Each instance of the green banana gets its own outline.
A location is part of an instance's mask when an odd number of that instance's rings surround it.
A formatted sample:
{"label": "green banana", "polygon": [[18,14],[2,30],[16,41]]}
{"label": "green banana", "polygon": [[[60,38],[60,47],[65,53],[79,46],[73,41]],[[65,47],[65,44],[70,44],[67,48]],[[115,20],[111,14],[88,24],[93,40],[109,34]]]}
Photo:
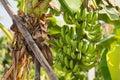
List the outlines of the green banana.
{"label": "green banana", "polygon": [[71,39],[68,33],[65,35],[65,39],[67,43],[67,44],[71,44]]}
{"label": "green banana", "polygon": [[66,54],[70,56],[71,54],[71,48],[67,48],[67,50]]}
{"label": "green banana", "polygon": [[70,67],[72,70],[74,66],[73,61],[74,60],[70,60]]}
{"label": "green banana", "polygon": [[59,40],[60,39],[56,40],[55,44],[56,42],[56,46],[61,47],[60,44]]}
{"label": "green banana", "polygon": [[84,62],[89,63],[91,62],[91,57],[87,56],[85,57],[86,59],[85,58],[86,61]]}
{"label": "green banana", "polygon": [[98,13],[96,11],[93,15],[91,22],[91,24],[94,24],[98,19]]}
{"label": "green banana", "polygon": [[56,61],[55,66],[57,69],[62,71],[63,69],[62,64],[59,62],[57,62]]}
{"label": "green banana", "polygon": [[67,46],[63,46],[63,49],[64,53],[67,53]]}
{"label": "green banana", "polygon": [[82,24],[82,28],[84,28],[88,25],[87,24],[85,20]]}
{"label": "green banana", "polygon": [[69,31],[69,35],[72,40],[74,37],[74,27],[70,27]]}
{"label": "green banana", "polygon": [[90,43],[90,47],[88,47],[88,52],[86,53],[91,54],[96,50],[96,44],[94,44]]}
{"label": "green banana", "polygon": [[64,12],[63,17],[64,21],[68,24],[73,24],[73,22],[72,18],[69,14],[68,12]]}
{"label": "green banana", "polygon": [[76,63],[73,69],[73,72],[77,72],[79,68],[79,67],[78,63]]}
{"label": "green banana", "polygon": [[92,31],[89,31],[90,36],[91,35],[96,35],[98,34],[102,31],[100,27],[101,26],[97,26],[97,28],[95,25]]}
{"label": "green banana", "polygon": [[81,19],[84,20],[85,20],[87,13],[87,9],[85,7],[82,11],[82,14]]}
{"label": "green banana", "polygon": [[64,62],[67,67],[69,68],[69,61],[67,56],[64,57]]}
{"label": "green banana", "polygon": [[83,45],[82,52],[86,54],[88,47],[88,46],[87,42],[84,42]]}
{"label": "green banana", "polygon": [[63,69],[63,71],[67,73],[68,71],[68,70],[66,66],[64,66]]}
{"label": "green banana", "polygon": [[77,21],[80,21],[81,18],[80,11],[77,11],[76,13],[76,17]]}
{"label": "green banana", "polygon": [[97,59],[96,55],[95,57],[94,55],[91,59],[91,62],[95,62]]}
{"label": "green banana", "polygon": [[62,38],[60,36],[59,43],[61,48],[62,48],[64,44],[63,43]]}
{"label": "green banana", "polygon": [[71,52],[71,55],[72,59],[76,59],[76,56],[74,52]]}
{"label": "green banana", "polygon": [[79,64],[80,68],[88,70],[95,66],[97,64],[93,63],[89,63],[91,64],[87,63],[83,62],[85,63],[80,65]]}
{"label": "green banana", "polygon": [[83,41],[81,41],[78,45],[78,49],[81,50],[82,50],[83,45]]}
{"label": "green banana", "polygon": [[87,31],[91,31],[92,29],[92,27],[90,26],[86,26],[85,29]]}
{"label": "green banana", "polygon": [[92,20],[93,14],[93,10],[92,10],[88,13],[87,18],[87,22],[90,22]]}
{"label": "green banana", "polygon": [[89,43],[88,48],[86,53],[91,54],[91,50],[92,51],[94,47],[92,46],[94,46],[93,43]]}
{"label": "green banana", "polygon": [[66,26],[62,26],[64,27],[61,27],[61,35],[63,38],[64,40],[66,31]]}
{"label": "green banana", "polygon": [[82,55],[81,54],[81,50],[77,55],[77,60],[81,60]]}
{"label": "green banana", "polygon": [[77,41],[71,41],[72,48],[75,50],[77,49]]}
{"label": "green banana", "polygon": [[95,36],[88,34],[86,35],[88,40],[93,41],[95,40],[96,36]]}

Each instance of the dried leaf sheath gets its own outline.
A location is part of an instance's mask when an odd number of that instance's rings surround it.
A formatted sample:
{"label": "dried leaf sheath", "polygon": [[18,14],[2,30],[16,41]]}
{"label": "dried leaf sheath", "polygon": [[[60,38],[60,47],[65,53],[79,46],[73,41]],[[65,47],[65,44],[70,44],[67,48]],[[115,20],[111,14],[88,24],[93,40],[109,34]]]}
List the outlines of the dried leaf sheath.
{"label": "dried leaf sheath", "polygon": [[[48,40],[47,31],[47,27],[49,23],[50,22],[45,22],[44,20],[46,17],[44,14],[41,18],[41,19],[36,18],[33,14],[31,14],[27,16],[23,15],[25,14],[21,12],[19,12],[19,16],[20,16],[22,21],[25,22],[24,24],[28,30],[29,32],[32,36],[38,46],[42,52],[49,64],[52,65],[53,63],[52,58],[52,54],[46,42],[47,38]],[[28,56],[26,55],[29,55],[28,54],[32,56],[34,59],[34,55],[32,51],[27,44],[24,39],[22,35],[18,30],[15,24],[14,23],[11,27],[11,29],[14,33],[14,38],[12,44],[13,50],[13,54],[16,55],[12,57],[14,57],[13,64],[16,64],[14,65],[15,69],[16,70],[14,70],[16,74],[18,80],[22,80],[23,75],[22,77],[23,69],[24,68],[28,65],[26,65],[27,61],[26,63]],[[23,55],[21,54],[21,49],[22,49],[25,44],[26,48],[24,55],[23,53]],[[16,51],[19,51],[20,53],[17,55],[16,53]],[[20,59],[20,54],[21,55],[22,55],[22,59],[21,57]],[[21,67],[21,69],[16,68],[18,67]],[[29,53],[27,54],[25,54],[25,53]],[[27,56],[26,59],[25,56]],[[8,78],[10,77],[9,75]],[[15,56],[19,56],[17,57]],[[11,78],[10,80],[12,80]]]}

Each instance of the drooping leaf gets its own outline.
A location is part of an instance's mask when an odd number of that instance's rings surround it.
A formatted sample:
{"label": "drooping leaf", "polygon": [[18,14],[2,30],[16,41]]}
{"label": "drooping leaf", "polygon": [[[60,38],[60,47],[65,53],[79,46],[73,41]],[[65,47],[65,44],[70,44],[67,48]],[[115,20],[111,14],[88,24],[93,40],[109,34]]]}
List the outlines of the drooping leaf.
{"label": "drooping leaf", "polygon": [[103,9],[99,11],[99,20],[102,20],[108,23],[110,23],[116,25],[120,25],[120,20],[119,13],[115,8],[111,8],[103,6],[104,8]]}
{"label": "drooping leaf", "polygon": [[3,26],[0,22],[0,28],[5,34],[9,39],[11,41],[12,41],[12,37],[13,38],[11,34],[4,26],[4,24]]}
{"label": "drooping leaf", "polygon": [[100,15],[105,14],[109,17],[109,19],[113,21],[114,20],[119,20],[119,12],[114,8],[110,8],[106,7],[101,10],[99,12]]}
{"label": "drooping leaf", "polygon": [[71,0],[59,0],[60,3],[62,7],[62,9],[66,11],[72,15],[74,14],[74,11],[75,13],[78,9],[79,11],[79,9],[82,4],[84,0],[73,0],[75,1]]}
{"label": "drooping leaf", "polygon": [[111,76],[109,72],[109,70],[107,64],[106,56],[108,51],[108,49],[105,49],[102,55],[101,61],[100,64],[101,71],[104,78],[104,80],[111,80]]}
{"label": "drooping leaf", "polygon": [[18,2],[18,6],[17,4],[18,9],[24,11],[25,1],[26,0],[14,0]]}
{"label": "drooping leaf", "polygon": [[110,50],[107,54],[107,60],[108,68],[109,68],[112,79],[113,80],[120,80],[120,75],[119,77],[120,73],[120,45],[116,44],[117,45],[112,45],[111,49]]}
{"label": "drooping leaf", "polygon": [[51,25],[49,25],[50,28],[48,30],[48,34],[53,35],[59,34],[61,29],[60,26],[56,25],[55,26]]}

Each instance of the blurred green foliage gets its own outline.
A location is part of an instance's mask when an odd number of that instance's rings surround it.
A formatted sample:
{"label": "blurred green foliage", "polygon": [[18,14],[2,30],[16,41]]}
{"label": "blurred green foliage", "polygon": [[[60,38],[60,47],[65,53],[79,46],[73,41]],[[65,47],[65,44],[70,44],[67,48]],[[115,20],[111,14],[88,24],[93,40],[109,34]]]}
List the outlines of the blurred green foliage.
{"label": "blurred green foliage", "polygon": [[9,41],[7,37],[5,36],[1,36],[0,39],[0,77],[1,77],[5,70],[6,69],[10,66],[11,61],[10,50],[7,45],[9,44]]}

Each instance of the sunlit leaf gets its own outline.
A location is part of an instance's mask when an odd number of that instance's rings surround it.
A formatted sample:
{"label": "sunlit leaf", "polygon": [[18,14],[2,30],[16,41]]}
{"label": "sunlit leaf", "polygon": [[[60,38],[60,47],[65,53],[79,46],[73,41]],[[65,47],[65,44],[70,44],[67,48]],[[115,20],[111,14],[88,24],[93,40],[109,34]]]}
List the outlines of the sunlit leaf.
{"label": "sunlit leaf", "polygon": [[12,41],[12,37],[13,38],[11,34],[4,26],[4,24],[3,26],[0,22],[0,28],[5,34],[9,39],[11,41]]}
{"label": "sunlit leaf", "polygon": [[76,11],[79,10],[79,9],[82,4],[82,2],[85,0],[73,0],[75,1],[71,0],[65,0],[71,9]]}
{"label": "sunlit leaf", "polygon": [[119,20],[119,12],[114,8],[108,8],[107,7],[103,8],[103,9],[99,11],[99,14],[103,15],[101,14],[106,14],[109,18],[111,20]]}
{"label": "sunlit leaf", "polygon": [[74,11],[75,13],[78,9],[79,11],[79,9],[82,4],[84,0],[73,0],[75,1],[71,0],[59,0],[59,1],[61,5],[62,9],[66,11],[72,15],[74,14]]}
{"label": "sunlit leaf", "polygon": [[111,43],[114,43],[112,42],[116,40],[116,39],[115,35],[111,35],[104,37],[103,40],[102,40],[96,44],[98,44],[98,46],[102,47],[106,48],[104,47],[109,47]]}
{"label": "sunlit leaf", "polygon": [[18,9],[24,11],[25,1],[26,0],[14,0],[18,2],[18,6],[17,4]]}
{"label": "sunlit leaf", "polygon": [[120,8],[120,0],[108,0],[109,2],[112,6],[116,7],[116,6]]}
{"label": "sunlit leaf", "polygon": [[120,75],[119,77],[120,73],[120,45],[112,45],[111,49],[110,50],[107,54],[107,62],[110,72],[112,79],[113,80],[120,80]]}

